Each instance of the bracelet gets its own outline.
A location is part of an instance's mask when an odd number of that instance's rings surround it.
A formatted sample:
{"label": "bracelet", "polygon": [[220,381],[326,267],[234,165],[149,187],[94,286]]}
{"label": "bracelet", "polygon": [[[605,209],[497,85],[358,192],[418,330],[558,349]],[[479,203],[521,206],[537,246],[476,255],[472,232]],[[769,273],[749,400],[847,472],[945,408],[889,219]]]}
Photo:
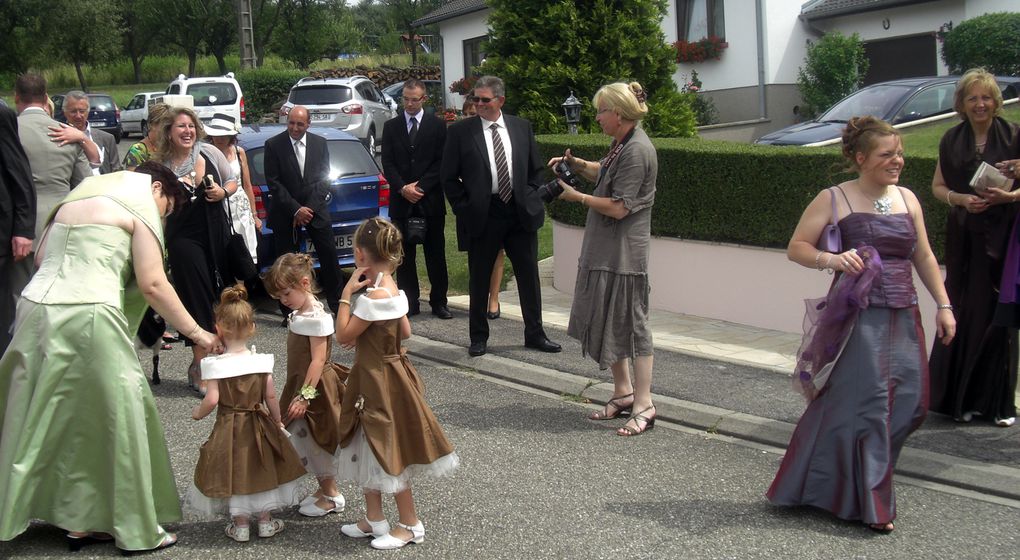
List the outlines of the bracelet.
{"label": "bracelet", "polygon": [[196,322],[196,324],[194,328],[186,335],[185,336],[189,339],[193,339],[194,337],[201,329],[200,325]]}
{"label": "bracelet", "polygon": [[825,263],[824,267],[830,275],[834,273],[834,269],[830,266],[831,260],[835,255],[831,253],[830,253]]}
{"label": "bracelet", "polygon": [[820,257],[826,252],[822,251],[819,251],[816,256],[814,260],[814,264],[815,268],[820,271],[824,270],[824,267],[820,265]]}
{"label": "bracelet", "polygon": [[309,401],[313,399],[319,395],[319,392],[313,387],[309,385],[303,385],[300,390],[297,396],[305,401]]}
{"label": "bracelet", "polygon": [[947,205],[951,206],[950,207],[954,206],[954,205],[951,200],[951,195],[956,193],[952,190],[948,190],[946,200]]}
{"label": "bracelet", "polygon": [[583,206],[588,207],[587,198],[588,200],[588,195],[582,193],[580,201]]}
{"label": "bracelet", "polygon": [[338,305],[341,304],[345,304],[349,306],[351,306],[351,302],[349,300],[345,299],[341,299],[338,301]]}
{"label": "bracelet", "polygon": [[936,306],[938,310],[943,310],[943,309],[952,311],[954,307],[950,304],[940,304]]}

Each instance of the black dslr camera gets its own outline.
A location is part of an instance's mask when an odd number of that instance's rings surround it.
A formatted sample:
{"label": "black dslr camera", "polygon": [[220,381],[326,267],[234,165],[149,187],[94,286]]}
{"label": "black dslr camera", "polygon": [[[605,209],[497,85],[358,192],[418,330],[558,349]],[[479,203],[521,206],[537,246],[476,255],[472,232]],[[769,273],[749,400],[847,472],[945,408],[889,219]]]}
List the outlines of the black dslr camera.
{"label": "black dslr camera", "polygon": [[561,160],[553,168],[557,178],[542,185],[536,189],[540,197],[544,203],[549,203],[560,195],[563,191],[563,187],[559,185],[558,179],[562,179],[566,183],[575,189],[579,188],[580,181],[576,175],[574,174],[565,160]]}

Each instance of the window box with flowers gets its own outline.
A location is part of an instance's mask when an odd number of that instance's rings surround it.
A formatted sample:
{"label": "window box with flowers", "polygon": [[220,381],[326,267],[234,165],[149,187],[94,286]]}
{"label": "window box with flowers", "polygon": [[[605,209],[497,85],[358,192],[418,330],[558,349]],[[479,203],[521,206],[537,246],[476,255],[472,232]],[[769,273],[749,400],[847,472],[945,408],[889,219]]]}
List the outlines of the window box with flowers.
{"label": "window box with flowers", "polygon": [[677,63],[693,63],[702,62],[708,60],[719,60],[724,49],[728,48],[728,43],[719,37],[713,36],[708,36],[695,41],[690,41],[682,40],[676,41],[673,45],[677,52]]}

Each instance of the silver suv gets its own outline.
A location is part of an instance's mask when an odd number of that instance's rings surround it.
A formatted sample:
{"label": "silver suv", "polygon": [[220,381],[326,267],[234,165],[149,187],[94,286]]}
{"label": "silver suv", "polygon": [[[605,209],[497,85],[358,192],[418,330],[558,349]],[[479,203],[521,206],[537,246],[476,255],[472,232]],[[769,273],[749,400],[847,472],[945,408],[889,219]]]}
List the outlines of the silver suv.
{"label": "silver suv", "polygon": [[379,144],[383,139],[383,124],[395,115],[380,89],[365,76],[354,76],[347,78],[303,78],[291,88],[287,101],[282,105],[279,114],[279,123],[286,123],[289,112],[295,105],[302,105],[308,108],[312,126],[329,127],[341,129],[357,137],[363,142],[370,153],[375,154]]}

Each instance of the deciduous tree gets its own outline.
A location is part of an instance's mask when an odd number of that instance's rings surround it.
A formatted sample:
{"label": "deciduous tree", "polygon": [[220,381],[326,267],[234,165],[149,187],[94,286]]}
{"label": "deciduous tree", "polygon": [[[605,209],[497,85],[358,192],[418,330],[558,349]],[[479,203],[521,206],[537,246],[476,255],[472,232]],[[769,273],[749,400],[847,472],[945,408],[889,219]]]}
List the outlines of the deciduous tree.
{"label": "deciduous tree", "polygon": [[[565,127],[561,104],[572,89],[578,98],[589,99],[604,83],[638,80],[651,95],[662,89],[676,91],[671,76],[675,70],[675,53],[666,41],[659,23],[667,11],[667,0],[489,0],[491,37],[485,50],[487,57],[481,72],[497,75],[507,83],[507,112],[519,114],[531,120],[537,132],[563,132]],[[593,108],[586,102],[582,112],[581,129],[591,130],[595,128]]]}

